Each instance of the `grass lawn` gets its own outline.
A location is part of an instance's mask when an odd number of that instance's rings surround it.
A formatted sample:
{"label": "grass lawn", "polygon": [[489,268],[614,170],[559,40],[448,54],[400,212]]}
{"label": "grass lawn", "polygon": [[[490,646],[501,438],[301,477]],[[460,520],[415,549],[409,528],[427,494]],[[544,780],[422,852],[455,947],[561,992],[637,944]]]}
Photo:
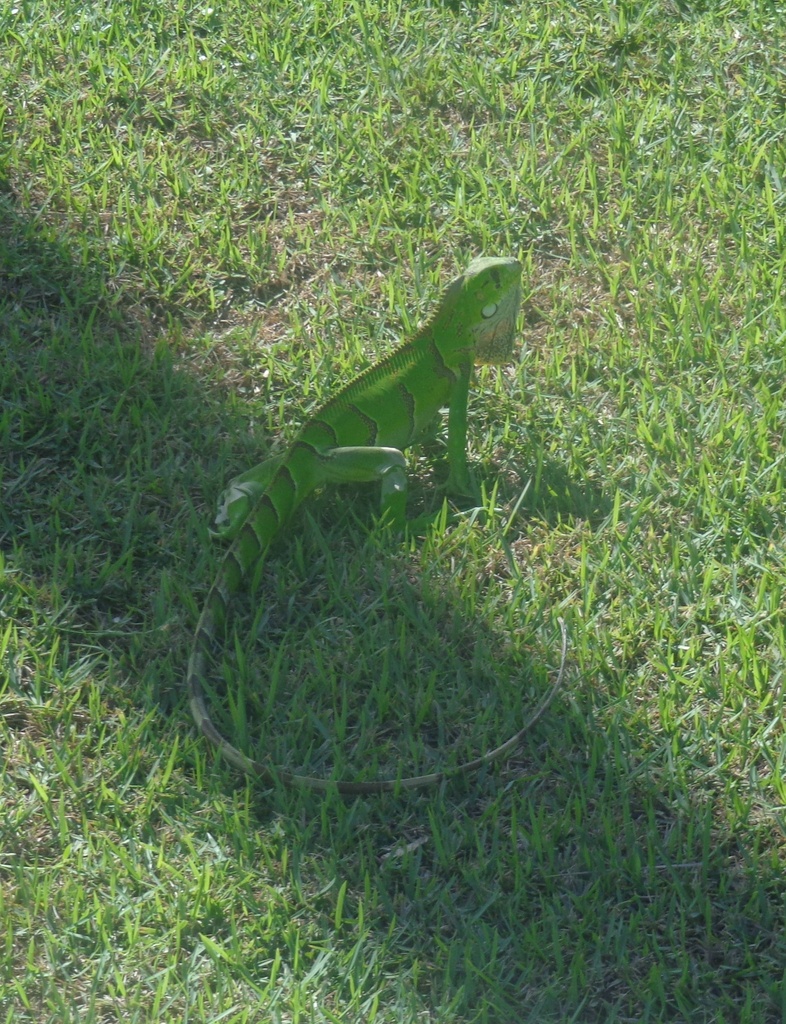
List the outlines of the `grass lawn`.
{"label": "grass lawn", "polygon": [[[786,1022],[786,598],[786,73],[786,4],[666,0],[529,3],[374,0],[128,0],[9,0],[0,7],[0,1018],[2,1022],[450,1023]],[[286,445],[321,399],[417,327],[448,280],[478,254],[518,256],[525,265],[521,347],[512,366],[481,371],[470,404],[470,459],[485,505],[406,543],[375,524],[373,488],[329,489],[312,500],[271,556],[255,599],[242,598],[214,685],[215,718],[237,742],[293,770],[350,776],[431,770],[505,740],[534,708],[559,667],[559,617],[571,637],[565,689],[513,758],[437,790],[354,800],[248,784],[195,735],[183,688],[192,630],[221,555],[207,531],[226,480]],[[410,452],[412,516],[440,509],[445,468],[443,431]]]}

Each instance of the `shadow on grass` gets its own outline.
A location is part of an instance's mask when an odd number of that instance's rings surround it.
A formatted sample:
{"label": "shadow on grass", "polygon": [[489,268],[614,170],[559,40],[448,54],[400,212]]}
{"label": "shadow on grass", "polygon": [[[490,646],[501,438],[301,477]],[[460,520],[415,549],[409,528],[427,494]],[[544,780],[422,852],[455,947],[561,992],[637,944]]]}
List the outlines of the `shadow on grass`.
{"label": "shadow on grass", "polygon": [[[347,887],[343,929],[344,941],[362,943],[364,921],[374,921],[374,950],[394,934],[401,992],[420,996],[411,1011],[429,1009],[437,1019],[484,1021],[658,1021],[777,1020],[784,1003],[784,875],[777,859],[763,854],[754,836],[755,805],[729,807],[710,789],[700,795],[671,776],[667,749],[642,760],[643,735],[633,736],[620,717],[604,726],[562,700],[502,769],[456,781],[438,793],[372,802],[329,805],[327,818],[308,798],[288,796],[293,819],[284,821],[281,848],[307,857],[320,850],[319,880],[326,886],[316,901],[324,932],[340,942],[332,926],[336,903],[330,884]],[[358,837],[351,850],[334,839],[346,829]]]}
{"label": "shadow on grass", "polygon": [[564,517],[583,519],[596,526],[611,513],[612,501],[595,482],[587,479],[577,480],[568,473],[562,464],[552,459],[545,458],[532,460],[517,467],[518,473],[526,488],[519,510],[522,515],[537,516],[552,525]]}
{"label": "shadow on grass", "polygon": [[166,657],[188,614],[176,594],[183,564],[209,571],[210,557],[201,516],[193,510],[214,471],[226,454],[224,431],[233,429],[233,415],[192,376],[175,368],[169,344],[160,328],[161,343],[138,319],[96,267],[80,266],[78,237],[59,235],[44,223],[19,216],[9,195],[0,192],[0,343],[2,379],[0,543],[15,571],[45,592],[53,614],[66,615],[71,643],[95,649],[96,643],[127,659]]}
{"label": "shadow on grass", "polygon": [[[572,625],[574,651],[566,691],[505,763],[430,791],[354,801],[282,791],[271,798],[282,813],[272,845],[275,861],[295,864],[320,942],[348,964],[355,957],[358,974],[385,988],[382,965],[396,962],[399,991],[413,1018],[427,1011],[438,1019],[483,1021],[705,1021],[734,1018],[739,1006],[752,1008],[742,1019],[769,1021],[783,1004],[783,867],[762,849],[754,800],[728,796],[721,779],[675,775],[675,738],[637,720],[631,703],[609,708],[607,693],[624,689],[623,671],[601,670],[589,685],[575,676],[579,618]],[[336,763],[343,778],[368,765],[368,751],[340,764],[343,751],[325,756],[320,726],[331,721],[331,689],[340,683],[357,703],[356,720],[378,680],[408,679],[392,699],[401,718],[424,681],[438,674],[437,705],[448,711],[453,733],[431,732],[434,759],[416,770],[437,770],[478,723],[499,679],[520,678],[520,706],[492,708],[491,745],[504,739],[502,723],[523,720],[547,686],[544,663],[556,671],[556,651],[545,648],[545,633],[522,605],[525,658],[511,647],[509,624],[493,628],[465,613],[465,598],[430,555],[413,571],[404,561],[340,539],[320,547],[305,534],[294,562],[283,555],[263,586],[260,603],[270,611],[264,626],[270,650],[256,656],[263,674],[282,650],[278,663],[280,721],[263,705],[247,734],[261,752],[292,769],[328,773]],[[344,604],[319,583],[337,572],[333,559],[350,578],[343,580]],[[314,759],[302,765],[287,757],[287,743],[294,735]],[[305,642],[319,644],[319,626],[331,622],[321,655],[296,649]],[[254,821],[264,823],[270,813],[271,795],[254,800]],[[234,836],[239,861],[254,855],[245,837]],[[323,667],[317,678],[309,678],[300,659]],[[361,628],[369,642],[363,650],[352,639]],[[470,678],[475,691],[459,689],[462,677]],[[334,650],[335,635],[343,636],[342,650]],[[260,676],[251,667],[245,683]]]}

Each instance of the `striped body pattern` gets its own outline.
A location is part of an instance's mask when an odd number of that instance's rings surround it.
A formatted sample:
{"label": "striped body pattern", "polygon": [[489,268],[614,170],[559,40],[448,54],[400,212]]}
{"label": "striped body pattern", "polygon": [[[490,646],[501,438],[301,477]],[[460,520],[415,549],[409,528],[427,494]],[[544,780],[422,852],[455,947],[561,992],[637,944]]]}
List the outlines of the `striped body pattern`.
{"label": "striped body pattern", "polygon": [[[233,595],[258,572],[270,545],[283,531],[302,502],[316,489],[330,483],[380,481],[383,510],[388,509],[396,522],[402,522],[406,489],[404,450],[421,436],[439,411],[448,407],[448,491],[472,493],[466,457],[467,399],[474,364],[510,362],[520,301],[521,265],[513,258],[478,258],[448,286],[434,314],[415,336],[347,383],[308,420],[283,458],[270,460],[239,478],[230,508],[234,525],[224,533],[232,537],[197,624],[186,680],[192,713],[199,730],[235,767],[262,780],[352,794],[434,785],[444,774],[389,780],[358,781],[328,780],[293,774],[248,757],[220,734],[211,720],[202,688],[213,642],[223,636]],[[477,764],[458,766],[457,771],[487,762],[479,758]]]}

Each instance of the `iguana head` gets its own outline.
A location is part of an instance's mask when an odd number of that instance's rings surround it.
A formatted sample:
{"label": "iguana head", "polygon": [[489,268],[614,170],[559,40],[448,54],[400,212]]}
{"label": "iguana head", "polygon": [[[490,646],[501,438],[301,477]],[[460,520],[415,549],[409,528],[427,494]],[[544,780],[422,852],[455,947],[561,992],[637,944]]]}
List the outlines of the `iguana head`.
{"label": "iguana head", "polygon": [[521,295],[521,265],[515,258],[479,257],[472,261],[463,274],[454,283],[458,315],[467,323],[475,340],[474,360],[476,364],[501,364],[510,361],[512,353]]}

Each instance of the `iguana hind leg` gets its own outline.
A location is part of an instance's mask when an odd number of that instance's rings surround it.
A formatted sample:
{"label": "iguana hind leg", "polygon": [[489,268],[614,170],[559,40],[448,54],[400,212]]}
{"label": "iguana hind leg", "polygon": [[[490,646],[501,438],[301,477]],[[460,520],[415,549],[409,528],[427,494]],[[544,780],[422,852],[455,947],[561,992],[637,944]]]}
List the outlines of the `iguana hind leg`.
{"label": "iguana hind leg", "polygon": [[220,496],[217,514],[215,518],[215,529],[210,531],[213,537],[228,540],[233,539],[248,518],[251,511],[258,498],[266,489],[284,460],[284,454],[271,458],[232,479]]}
{"label": "iguana hind leg", "polygon": [[[381,482],[381,512],[387,513],[396,526],[403,527],[405,518],[406,488],[405,458],[400,450],[392,447],[349,446],[330,449],[320,454],[320,473],[323,483]],[[233,539],[242,527],[259,496],[264,493],[284,460],[283,455],[269,459],[232,479],[221,495],[212,536],[227,540]]]}

